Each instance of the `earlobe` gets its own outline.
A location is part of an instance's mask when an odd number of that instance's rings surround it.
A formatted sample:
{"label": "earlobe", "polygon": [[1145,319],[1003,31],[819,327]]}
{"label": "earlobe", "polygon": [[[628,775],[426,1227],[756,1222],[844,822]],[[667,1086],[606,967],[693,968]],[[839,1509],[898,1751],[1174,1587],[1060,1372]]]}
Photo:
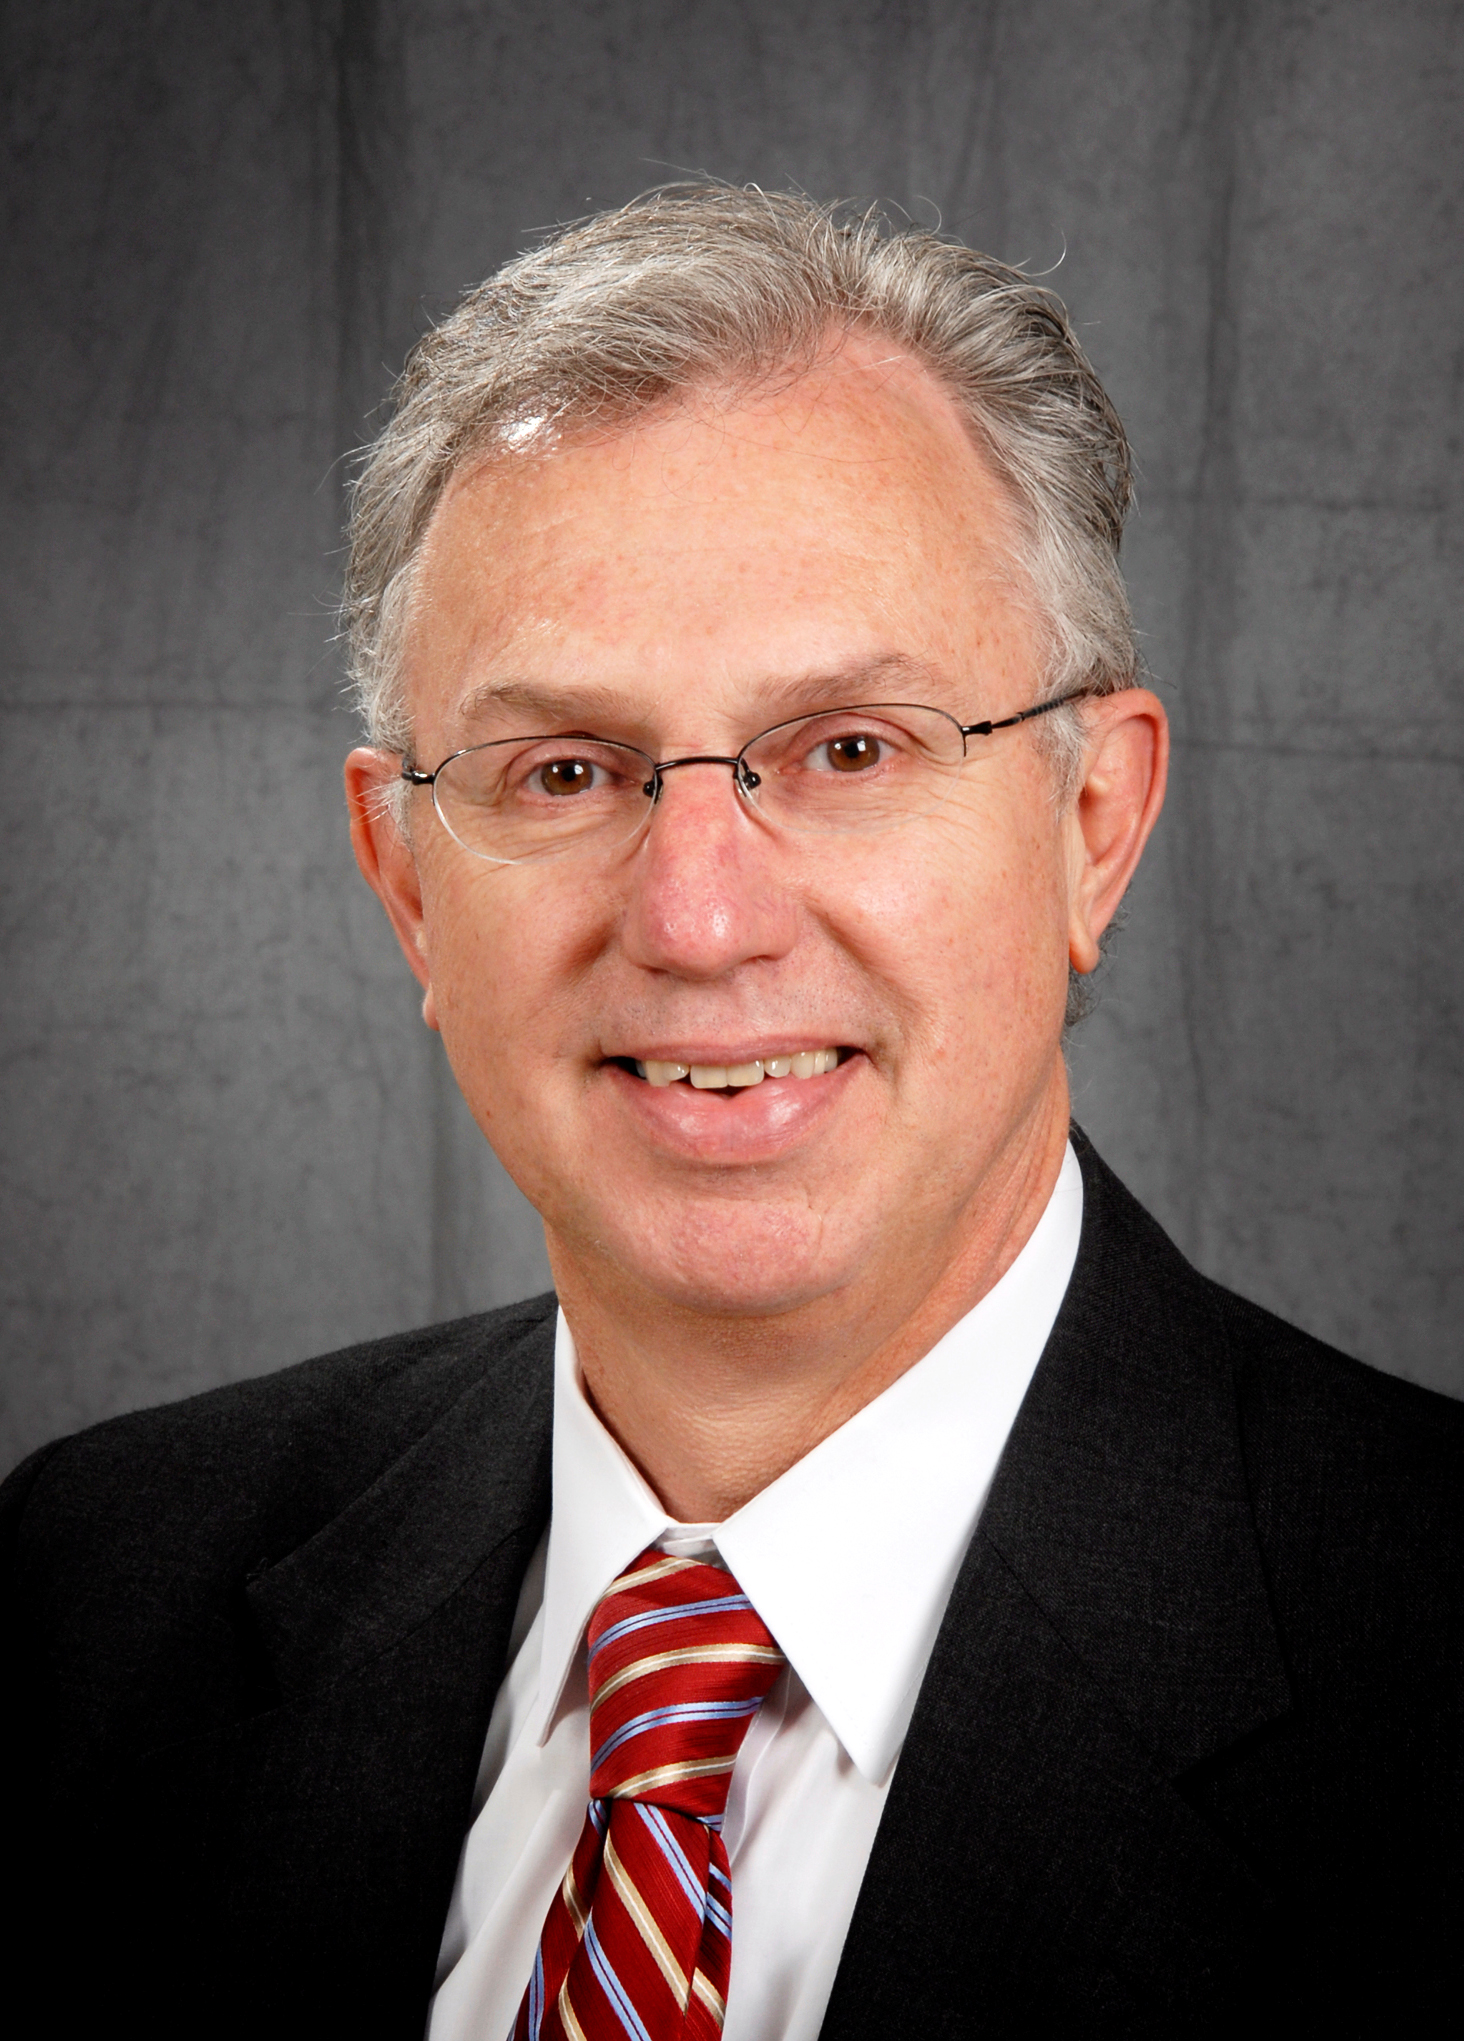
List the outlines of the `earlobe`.
{"label": "earlobe", "polygon": [[1076,904],[1069,920],[1069,959],[1073,969],[1081,975],[1086,975],[1096,968],[1101,956],[1100,944]]}

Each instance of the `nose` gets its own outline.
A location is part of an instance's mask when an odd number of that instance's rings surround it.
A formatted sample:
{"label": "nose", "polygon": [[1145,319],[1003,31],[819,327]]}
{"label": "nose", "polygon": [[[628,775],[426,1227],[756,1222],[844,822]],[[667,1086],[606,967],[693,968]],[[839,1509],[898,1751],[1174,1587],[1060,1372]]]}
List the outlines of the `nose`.
{"label": "nose", "polygon": [[752,813],[730,770],[732,759],[696,755],[666,768],[650,823],[635,849],[621,939],[630,960],[644,968],[700,981],[716,979],[746,963],[785,957],[796,941],[800,907],[786,871],[786,856],[773,834]]}

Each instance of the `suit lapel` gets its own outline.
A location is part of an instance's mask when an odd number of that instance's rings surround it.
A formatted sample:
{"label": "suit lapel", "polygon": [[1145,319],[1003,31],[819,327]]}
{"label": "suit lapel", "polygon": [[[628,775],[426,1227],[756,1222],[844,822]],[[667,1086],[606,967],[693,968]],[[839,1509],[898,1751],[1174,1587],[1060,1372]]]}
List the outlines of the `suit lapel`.
{"label": "suit lapel", "polygon": [[204,1970],[239,1975],[243,1997],[229,2030],[280,2021],[294,2032],[312,2005],[329,2028],[418,2035],[492,1702],[505,1668],[509,1632],[525,1567],[548,1519],[553,1318],[489,1363],[481,1380],[334,1522],[248,1584],[247,1596],[280,1696],[279,1704],[225,1732],[152,1754],[130,1784],[151,1830],[208,1896],[209,1918],[196,1924]]}
{"label": "suit lapel", "polygon": [[1246,1494],[1225,1334],[1209,1290],[1083,1142],[1084,1234],[1074,1278],[1012,1435],[941,1630],[875,1843],[824,2029],[828,2041],[894,2033],[1173,2032],[1195,1987],[1221,1998],[1257,1935],[1265,1901],[1242,1862],[1190,1806],[1175,1781],[1287,1709],[1289,1701]]}
{"label": "suit lapel", "polygon": [[552,1413],[552,1316],[502,1356],[494,1356],[479,1381],[366,1491],[303,1546],[250,1579],[247,1596],[282,1695],[307,1694],[396,1649],[466,1584],[502,1540],[527,1527],[537,1536],[548,1516],[548,1460]]}

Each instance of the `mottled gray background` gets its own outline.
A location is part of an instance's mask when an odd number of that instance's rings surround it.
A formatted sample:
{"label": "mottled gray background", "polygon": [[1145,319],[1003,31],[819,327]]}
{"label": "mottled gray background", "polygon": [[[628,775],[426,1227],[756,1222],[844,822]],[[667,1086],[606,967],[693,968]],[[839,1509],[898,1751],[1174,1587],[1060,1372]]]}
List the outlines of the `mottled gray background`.
{"label": "mottled gray background", "polygon": [[1454,1],[923,0],[877,7],[846,0],[532,0],[236,0],[30,1],[4,13],[8,145],[3,295],[5,890],[4,1459],[63,1427],[541,1286],[538,1226],[465,1120],[378,911],[350,865],[338,777],[351,734],[331,638],[342,462],[423,323],[540,228],[685,170],[887,199],[1056,278],[1134,434],[1143,493],[1129,554],[1138,612],[1179,733],[1173,800],[1074,1069],[1080,1114],[1121,1171],[1204,1268],[1385,1368],[1463,1392],[1461,973],[1461,184],[1464,12]]}

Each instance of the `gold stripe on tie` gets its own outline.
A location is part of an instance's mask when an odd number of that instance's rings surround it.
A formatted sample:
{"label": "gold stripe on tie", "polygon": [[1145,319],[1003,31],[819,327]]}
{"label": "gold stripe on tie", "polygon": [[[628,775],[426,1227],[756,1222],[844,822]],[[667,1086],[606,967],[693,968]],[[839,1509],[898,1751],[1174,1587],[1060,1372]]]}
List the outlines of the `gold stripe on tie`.
{"label": "gold stripe on tie", "polygon": [[607,1834],[604,1856],[604,1866],[642,1938],[665,1978],[683,2015],[687,2006],[690,1984],[652,1914],[629,1875],[614,1846],[613,1839]]}
{"label": "gold stripe on tie", "polygon": [[732,1772],[735,1762],[735,1756],[708,1760],[678,1762],[662,1766],[620,1782],[608,1797],[619,1799],[631,1799],[644,1796],[648,1792],[679,1781]]}
{"label": "gold stripe on tie", "polygon": [[686,1570],[699,1562],[684,1558],[668,1556],[655,1565],[618,1577],[605,1592],[605,1599],[628,1588],[648,1585],[671,1574]]}
{"label": "gold stripe on tie", "polygon": [[777,1648],[753,1644],[733,1643],[682,1647],[647,1656],[628,1665],[598,1688],[591,1706],[591,1714],[608,1698],[635,1680],[674,1666],[691,1664],[780,1662],[783,1655]]}
{"label": "gold stripe on tie", "polygon": [[569,1978],[567,1975],[556,2002],[558,2016],[570,2041],[590,2041],[578,2020],[570,2001]]}
{"label": "gold stripe on tie", "polygon": [[565,1874],[561,1894],[577,1938],[583,1939],[589,1911],[585,1907],[578,1891],[574,1875],[573,1862]]}
{"label": "gold stripe on tie", "polygon": [[692,1990],[714,2015],[720,2029],[725,2019],[725,2002],[721,1995],[702,1971],[698,1969],[692,1978]]}

